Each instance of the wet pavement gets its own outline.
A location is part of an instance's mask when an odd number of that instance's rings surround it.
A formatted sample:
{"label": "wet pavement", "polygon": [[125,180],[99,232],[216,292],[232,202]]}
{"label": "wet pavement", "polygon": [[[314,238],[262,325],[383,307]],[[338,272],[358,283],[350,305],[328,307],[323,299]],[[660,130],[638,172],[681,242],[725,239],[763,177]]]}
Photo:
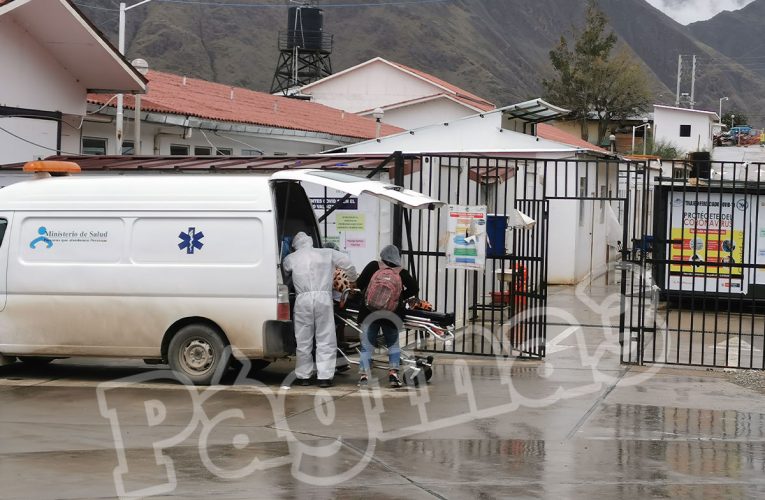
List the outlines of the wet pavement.
{"label": "wet pavement", "polygon": [[[564,287],[551,289],[550,305],[574,312],[584,328],[554,323],[549,330],[549,354],[545,361],[520,361],[513,359],[437,357],[432,383],[420,388],[392,390],[383,386],[359,391],[354,373],[339,375],[332,389],[280,387],[291,366],[285,363],[274,364],[253,380],[228,378],[218,387],[190,389],[164,378],[163,372],[134,361],[59,360],[42,369],[15,364],[0,369],[0,498],[101,498],[143,496],[158,498],[531,498],[535,499],[694,498],[763,498],[765,494],[765,396],[732,383],[723,371],[621,366],[616,338],[609,328],[597,328],[608,314],[587,309],[588,299]],[[601,304],[606,292],[592,288],[586,295]]]}

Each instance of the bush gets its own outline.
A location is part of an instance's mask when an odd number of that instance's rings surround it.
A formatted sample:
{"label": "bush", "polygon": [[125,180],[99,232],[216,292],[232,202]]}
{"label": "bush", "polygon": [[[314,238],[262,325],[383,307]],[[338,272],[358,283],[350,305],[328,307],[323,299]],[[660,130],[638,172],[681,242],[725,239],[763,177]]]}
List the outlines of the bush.
{"label": "bush", "polygon": [[681,159],[682,156],[684,156],[681,152],[676,146],[669,142],[665,142],[661,141],[654,144],[652,148],[652,154],[664,160],[668,160]]}

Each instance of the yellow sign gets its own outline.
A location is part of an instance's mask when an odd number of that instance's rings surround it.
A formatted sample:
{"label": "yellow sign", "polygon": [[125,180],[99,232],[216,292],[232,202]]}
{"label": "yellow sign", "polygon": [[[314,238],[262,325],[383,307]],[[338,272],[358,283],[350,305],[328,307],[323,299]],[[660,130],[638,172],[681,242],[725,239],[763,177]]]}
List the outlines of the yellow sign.
{"label": "yellow sign", "polygon": [[670,267],[670,273],[723,275],[738,276],[742,275],[742,268],[725,266],[732,263],[743,264],[743,231],[735,230],[696,229],[692,228],[673,228],[671,237],[673,241],[670,252],[670,259],[672,263]]}
{"label": "yellow sign", "polygon": [[365,230],[365,214],[337,214],[335,219],[337,231],[347,231],[360,232]]}

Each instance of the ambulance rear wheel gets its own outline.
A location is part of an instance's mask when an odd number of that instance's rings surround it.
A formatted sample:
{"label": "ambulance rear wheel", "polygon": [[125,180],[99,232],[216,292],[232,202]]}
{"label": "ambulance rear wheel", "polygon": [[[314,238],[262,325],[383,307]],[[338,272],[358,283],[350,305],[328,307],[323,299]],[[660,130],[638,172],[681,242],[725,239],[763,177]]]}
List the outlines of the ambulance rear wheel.
{"label": "ambulance rear wheel", "polygon": [[193,324],[184,327],[177,332],[170,342],[168,350],[168,359],[170,367],[173,371],[190,380],[196,385],[208,385],[213,382],[216,376],[220,377],[228,364],[230,356],[230,351],[226,349],[226,345],[219,333],[209,326],[198,324]]}

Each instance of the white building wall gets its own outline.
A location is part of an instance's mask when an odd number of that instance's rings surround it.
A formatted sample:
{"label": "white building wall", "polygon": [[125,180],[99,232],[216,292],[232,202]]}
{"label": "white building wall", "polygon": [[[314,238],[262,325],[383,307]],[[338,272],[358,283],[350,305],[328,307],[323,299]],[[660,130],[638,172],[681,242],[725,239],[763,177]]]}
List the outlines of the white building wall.
{"label": "white building wall", "polygon": [[[69,154],[80,154],[81,132],[85,123],[82,116],[64,115],[61,130],[61,153],[66,155]],[[48,152],[46,156],[48,155],[55,154],[53,152]]]}
{"label": "white building wall", "polygon": [[311,96],[314,102],[350,112],[356,113],[424,97],[436,94],[443,90],[416,77],[407,74],[381,61],[375,61],[363,67],[329,79],[303,91]]}
{"label": "white building wall", "polygon": [[5,163],[26,162],[55,154],[58,134],[58,122],[51,120],[12,118],[0,118],[0,126],[6,131],[0,130],[0,164]]}
{"label": "white building wall", "polygon": [[0,21],[0,66],[3,76],[0,88],[0,105],[81,115],[85,113],[86,105],[86,89],[24,29],[13,21],[10,16],[1,16]]}
{"label": "white building wall", "polygon": [[449,122],[464,117],[476,114],[476,111],[469,108],[444,97],[403,107],[390,109],[386,110],[382,121],[387,124],[393,125],[407,130],[411,130],[420,127],[437,123]]}
{"label": "white building wall", "polygon": [[[229,133],[218,133],[193,129],[190,137],[183,137],[183,127],[164,126],[143,122],[141,128],[142,144],[141,155],[170,155],[170,145],[189,145],[189,154],[194,155],[194,146],[211,148],[210,144],[216,147],[231,149],[234,156],[243,155],[244,150],[261,149],[266,156],[284,154],[291,156],[305,154],[315,154],[340,145],[340,143],[327,144],[327,140],[294,137],[276,138],[272,136],[254,136]],[[99,123],[86,121],[83,126],[81,136],[107,139],[107,154],[119,154],[115,149],[115,123]],[[134,128],[132,120],[126,120],[124,140],[134,141]],[[80,151],[81,142],[77,147]]]}
{"label": "white building wall", "polygon": [[[712,135],[712,121],[710,115],[689,110],[670,109],[655,107],[654,114],[654,127],[653,131],[655,142],[670,143],[685,153],[700,151],[711,151],[713,146]],[[690,137],[680,137],[680,131],[681,125],[691,125]]]}
{"label": "white building wall", "polygon": [[[605,272],[607,261],[615,256],[615,250],[608,250],[607,229],[608,220],[605,212],[607,201],[592,199],[603,197],[616,197],[618,193],[617,163],[578,162],[563,162],[548,166],[547,195],[555,197],[588,197],[583,200],[572,199],[550,200],[548,280],[549,284],[577,284],[589,275],[596,277]],[[552,183],[553,168],[557,173],[557,189]],[[610,170],[606,176],[606,168]]]}

